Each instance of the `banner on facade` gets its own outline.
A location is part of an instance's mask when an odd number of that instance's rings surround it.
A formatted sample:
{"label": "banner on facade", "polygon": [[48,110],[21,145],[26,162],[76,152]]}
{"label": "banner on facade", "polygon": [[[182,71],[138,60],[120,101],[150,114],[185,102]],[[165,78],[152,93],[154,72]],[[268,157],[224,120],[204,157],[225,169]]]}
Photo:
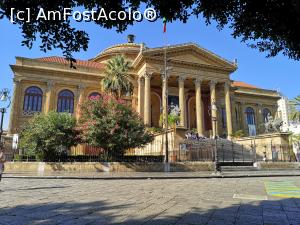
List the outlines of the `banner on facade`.
{"label": "banner on facade", "polygon": [[256,136],[256,126],[254,125],[248,125],[249,132],[249,136]]}

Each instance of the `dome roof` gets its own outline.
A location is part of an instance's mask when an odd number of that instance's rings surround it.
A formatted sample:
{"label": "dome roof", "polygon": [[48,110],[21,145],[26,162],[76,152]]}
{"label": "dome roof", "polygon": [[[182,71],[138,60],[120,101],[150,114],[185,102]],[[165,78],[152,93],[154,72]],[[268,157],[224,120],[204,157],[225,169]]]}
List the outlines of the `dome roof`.
{"label": "dome roof", "polygon": [[114,45],[105,49],[92,59],[90,60],[95,61],[99,61],[97,60],[101,58],[110,55],[122,54],[127,55],[127,54],[134,55],[138,55],[139,52],[141,47],[141,44],[133,43],[122,43],[124,44],[120,44]]}

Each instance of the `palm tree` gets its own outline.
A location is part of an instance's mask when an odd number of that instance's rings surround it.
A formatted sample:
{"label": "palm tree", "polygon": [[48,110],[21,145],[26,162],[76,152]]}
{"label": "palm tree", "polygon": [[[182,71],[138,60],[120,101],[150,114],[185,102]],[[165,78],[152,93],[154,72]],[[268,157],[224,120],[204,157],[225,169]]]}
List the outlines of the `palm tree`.
{"label": "palm tree", "polygon": [[295,154],[296,160],[300,161],[299,153],[300,151],[300,134],[296,134],[290,133],[289,140],[291,145],[292,145],[294,156]]}
{"label": "palm tree", "polygon": [[298,96],[294,98],[294,99],[290,101],[290,118],[291,120],[296,122],[300,122],[300,95],[298,95]]}
{"label": "palm tree", "polygon": [[130,66],[130,62],[125,59],[123,55],[117,55],[109,60],[107,63],[105,72],[105,77],[102,81],[102,84],[105,91],[116,96],[116,97],[121,98],[122,94],[127,93],[131,93],[133,88],[133,86],[130,80],[130,76],[128,73],[131,67]]}
{"label": "palm tree", "polygon": [[300,134],[295,134],[291,133],[290,136],[290,143],[298,145],[300,144]]}

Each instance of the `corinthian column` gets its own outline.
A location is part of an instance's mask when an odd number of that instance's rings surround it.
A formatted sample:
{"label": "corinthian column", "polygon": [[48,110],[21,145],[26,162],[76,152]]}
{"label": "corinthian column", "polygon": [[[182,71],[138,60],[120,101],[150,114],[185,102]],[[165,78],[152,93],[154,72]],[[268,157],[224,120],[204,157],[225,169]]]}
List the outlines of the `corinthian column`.
{"label": "corinthian column", "polygon": [[12,102],[10,110],[10,114],[9,125],[8,134],[11,134],[9,135],[16,133],[17,125],[18,127],[19,115],[19,110],[21,110],[20,104],[19,99],[20,101],[20,94],[21,86],[20,88],[21,79],[14,78],[13,81],[13,93]]}
{"label": "corinthian column", "polygon": [[149,73],[145,73],[145,85],[144,92],[145,90],[144,97],[144,121],[145,125],[146,125],[150,126],[151,122],[151,81],[150,83],[151,78],[151,74]]}
{"label": "corinthian column", "polygon": [[79,85],[78,88],[78,99],[76,107],[76,111],[75,115],[77,120],[78,120],[81,114],[81,105],[83,104],[84,100],[84,93],[85,85]]}
{"label": "corinthian column", "polygon": [[[213,137],[214,137],[218,136],[218,132],[217,119],[217,110],[211,110],[212,122]],[[216,81],[213,81],[213,80],[209,82],[210,88],[211,102],[211,106],[213,106],[213,104],[216,104]],[[216,118],[216,122],[213,121],[213,118]]]}
{"label": "corinthian column", "polygon": [[204,136],[203,118],[202,100],[201,87],[201,79],[197,78],[194,81],[195,85],[196,99],[196,115],[197,127],[197,131],[200,136]]}
{"label": "corinthian column", "polygon": [[141,117],[143,117],[144,113],[144,106],[143,108],[144,104],[144,78],[142,77],[138,77],[138,108],[137,110]]}
{"label": "corinthian column", "polygon": [[44,112],[47,113],[52,109],[51,106],[52,93],[53,93],[54,82],[52,81],[48,81],[47,83],[46,94],[45,92],[46,97],[44,105]]}
{"label": "corinthian column", "polygon": [[224,85],[225,96],[225,100],[226,116],[227,132],[228,137],[230,140],[230,135],[231,135],[233,131],[232,128],[232,115],[231,108],[230,91],[230,83],[226,82]]}
{"label": "corinthian column", "polygon": [[258,103],[257,106],[256,114],[257,122],[256,124],[257,128],[257,132],[258,134],[263,133],[263,126],[259,126],[260,124],[264,124],[265,122],[263,116],[263,105],[260,103]]}
{"label": "corinthian column", "polygon": [[163,73],[162,78],[162,109],[163,121],[163,125],[164,129],[166,127],[166,123],[168,114],[168,74],[166,77]]}
{"label": "corinthian column", "polygon": [[180,125],[181,127],[185,127],[185,122],[186,114],[185,116],[186,111],[185,106],[186,106],[185,97],[185,90],[184,83],[185,77],[181,76],[178,78],[179,88],[179,100],[180,116]]}

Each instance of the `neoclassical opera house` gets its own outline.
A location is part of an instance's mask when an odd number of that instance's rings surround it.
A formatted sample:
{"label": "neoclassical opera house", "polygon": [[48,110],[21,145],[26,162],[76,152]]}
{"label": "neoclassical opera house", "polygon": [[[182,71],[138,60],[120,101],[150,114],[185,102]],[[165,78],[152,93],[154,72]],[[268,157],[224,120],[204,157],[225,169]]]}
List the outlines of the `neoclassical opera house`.
{"label": "neoclassical opera house", "polygon": [[[28,58],[16,57],[16,63],[11,66],[14,76],[14,88],[8,135],[18,133],[22,124],[36,113],[54,111],[71,113],[77,118],[79,117],[78,106],[90,96],[99,94],[103,91],[101,87],[100,82],[104,75],[107,60],[118,54],[124,55],[132,64],[131,74],[134,87],[133,95],[123,97],[141,116],[145,124],[155,127],[159,126],[159,119],[163,102],[167,95],[162,96],[164,86],[168,86],[168,103],[176,105],[180,108],[180,128],[185,129],[196,129],[200,135],[209,136],[213,135],[215,130],[216,135],[224,137],[238,130],[243,130],[247,135],[253,132],[260,133],[262,123],[266,120],[269,113],[275,116],[277,109],[277,102],[279,95],[276,91],[263,89],[238,81],[230,80],[230,74],[237,70],[236,63],[227,60],[193,43],[174,45],[167,47],[167,60],[170,70],[167,77],[162,78],[161,74],[164,67],[164,47],[149,48],[143,44],[136,43],[131,38],[127,43],[117,44],[107,48],[90,60],[77,60],[76,69],[70,68],[70,64],[62,57]],[[218,121],[212,124],[211,106],[213,102],[217,107],[217,111],[213,110]],[[215,123],[217,129],[212,129]]]}

